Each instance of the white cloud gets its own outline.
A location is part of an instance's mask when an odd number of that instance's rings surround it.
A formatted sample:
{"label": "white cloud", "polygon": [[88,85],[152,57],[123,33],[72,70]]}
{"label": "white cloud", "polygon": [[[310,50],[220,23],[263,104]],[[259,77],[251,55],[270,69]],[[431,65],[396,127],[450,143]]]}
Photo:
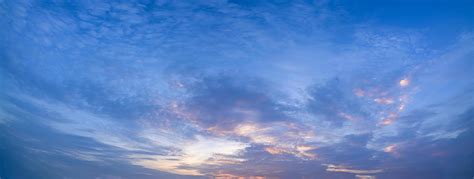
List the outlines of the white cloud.
{"label": "white cloud", "polygon": [[333,172],[354,173],[352,174],[374,174],[383,172],[383,170],[381,169],[362,170],[360,169],[353,169],[349,167],[345,166],[329,164],[325,166],[327,166],[326,171]]}

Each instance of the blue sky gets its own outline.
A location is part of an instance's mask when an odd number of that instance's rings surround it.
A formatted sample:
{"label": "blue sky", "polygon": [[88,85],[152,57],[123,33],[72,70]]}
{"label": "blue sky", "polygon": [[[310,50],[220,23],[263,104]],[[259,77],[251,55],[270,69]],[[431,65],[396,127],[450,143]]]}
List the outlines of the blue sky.
{"label": "blue sky", "polygon": [[236,1],[54,1],[0,0],[0,139],[0,178],[226,178],[234,177],[362,179],[435,178],[474,178],[474,23],[474,1]]}

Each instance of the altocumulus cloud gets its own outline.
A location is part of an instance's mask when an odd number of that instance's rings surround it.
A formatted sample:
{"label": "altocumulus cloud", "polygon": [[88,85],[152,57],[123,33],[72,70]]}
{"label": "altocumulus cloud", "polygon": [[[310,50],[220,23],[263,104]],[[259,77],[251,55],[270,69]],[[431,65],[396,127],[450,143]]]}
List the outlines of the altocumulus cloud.
{"label": "altocumulus cloud", "polygon": [[194,1],[190,2],[152,1],[87,1],[73,2],[15,0],[0,3],[0,62],[0,178],[204,178],[209,177],[326,178],[469,178],[473,176],[474,98],[473,62],[474,46],[472,2],[436,2],[432,5],[416,2],[268,1]]}

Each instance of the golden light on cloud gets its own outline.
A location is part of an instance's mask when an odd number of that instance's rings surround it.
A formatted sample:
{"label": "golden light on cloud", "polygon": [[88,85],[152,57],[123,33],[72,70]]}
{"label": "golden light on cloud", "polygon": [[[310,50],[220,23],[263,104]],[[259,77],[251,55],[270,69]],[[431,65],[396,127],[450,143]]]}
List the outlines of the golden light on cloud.
{"label": "golden light on cloud", "polygon": [[278,137],[272,135],[267,133],[272,128],[260,126],[254,123],[244,123],[246,124],[241,124],[239,125],[233,130],[235,134],[239,136],[248,137],[252,142],[257,143],[269,145],[273,145],[278,142]]}
{"label": "golden light on cloud", "polygon": [[257,126],[253,124],[242,124],[238,126],[235,130],[235,131],[237,134],[242,136],[246,136],[257,131],[258,126]]}
{"label": "golden light on cloud", "polygon": [[300,146],[296,146],[296,149],[301,152],[304,152],[315,149],[316,148],[312,146],[302,145],[298,145]]}
{"label": "golden light on cloud", "polygon": [[386,117],[386,118],[382,120],[382,125],[389,125],[393,123],[397,118],[398,117],[398,113],[392,112]]}
{"label": "golden light on cloud", "polygon": [[265,146],[264,150],[270,154],[275,155],[290,154],[305,160],[310,160],[315,159],[317,155],[309,151],[316,148],[312,146],[303,145],[304,142],[297,145],[291,142],[292,139],[297,140],[303,140],[315,138],[313,133],[301,132],[299,127],[292,123],[278,122],[272,123],[272,125],[268,126],[250,122],[237,125],[232,131],[234,136],[246,137],[253,143],[261,144]]}
{"label": "golden light on cloud", "polygon": [[308,151],[318,148],[316,147],[304,145],[298,145],[300,146],[296,146],[296,149],[298,153],[295,155],[302,157],[300,158],[312,159],[316,159],[317,157],[317,155],[313,153],[311,153]]}
{"label": "golden light on cloud", "polygon": [[[196,139],[192,141],[188,141],[184,143],[180,144],[181,151],[182,152],[173,156],[151,155],[135,155],[129,156],[132,160],[133,164],[142,166],[146,168],[154,169],[182,175],[204,175],[199,171],[191,166],[200,166],[204,164],[209,165],[214,165],[237,164],[242,162],[245,160],[239,157],[240,152],[244,151],[249,146],[248,144],[230,140],[223,138],[196,136]],[[182,168],[182,166],[190,166],[192,167]]]}
{"label": "golden light on cloud", "polygon": [[389,153],[393,153],[395,151],[396,147],[396,146],[397,145],[394,144],[390,145],[384,148],[383,151]]}
{"label": "golden light on cloud", "polygon": [[266,146],[265,151],[273,155],[290,154],[294,155],[303,159],[316,159],[317,155],[308,151],[312,150],[317,148],[316,147],[304,145],[298,145],[293,148],[283,147],[274,147],[276,146],[267,147]]}
{"label": "golden light on cloud", "polygon": [[383,125],[389,125],[393,123],[393,119],[387,118],[389,119],[384,119],[382,122]]}
{"label": "golden light on cloud", "polygon": [[399,83],[401,87],[405,87],[409,85],[410,83],[409,79],[405,78],[401,80],[400,81]]}
{"label": "golden light on cloud", "polygon": [[267,147],[266,146],[265,151],[273,155],[275,155],[285,153],[285,151],[279,148],[273,147]]}

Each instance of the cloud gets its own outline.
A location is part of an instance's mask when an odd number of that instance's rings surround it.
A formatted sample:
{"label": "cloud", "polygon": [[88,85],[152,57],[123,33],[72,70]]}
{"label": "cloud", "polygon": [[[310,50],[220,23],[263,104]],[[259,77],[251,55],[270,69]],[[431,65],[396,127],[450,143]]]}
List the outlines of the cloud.
{"label": "cloud", "polygon": [[[309,91],[310,95],[312,99],[308,103],[309,112],[314,114],[316,116],[321,116],[321,119],[339,127],[342,126],[343,123],[352,118],[366,118],[368,114],[364,110],[358,99],[353,95],[351,91],[343,91],[349,87],[344,87],[344,83],[337,79],[328,81],[325,85],[320,86],[316,86]],[[339,116],[334,114],[341,114]]]}
{"label": "cloud", "polygon": [[[428,29],[402,24],[380,25],[377,18],[353,17],[353,6],[338,2],[269,2],[221,1],[211,2],[154,2],[134,1],[126,2],[84,1],[71,3],[18,1],[0,2],[0,25],[7,27],[0,29],[0,82],[0,122],[2,142],[9,141],[7,149],[2,148],[2,156],[19,168],[37,168],[44,178],[59,178],[91,169],[83,178],[110,177],[140,178],[145,177],[174,178],[159,171],[185,175],[228,176],[267,176],[331,178],[336,173],[351,173],[360,178],[384,175],[389,178],[401,173],[434,172],[441,168],[454,172],[462,172],[472,168],[471,156],[472,142],[472,60],[473,44],[472,33],[463,33],[456,39],[446,31],[439,34]],[[37,178],[14,172],[13,178]],[[41,161],[51,162],[51,168],[41,168]],[[16,156],[25,156],[22,164],[13,161]],[[28,158],[41,158],[30,166]],[[47,171],[65,171],[64,173],[48,175]],[[15,146],[18,151],[8,151],[8,146]],[[342,163],[325,167],[324,163]],[[444,18],[435,24],[446,24]],[[108,172],[99,176],[101,168]],[[438,39],[443,45],[434,44]],[[449,168],[454,162],[458,167]],[[130,173],[144,173],[137,176]],[[388,24],[394,19],[386,19]]]}
{"label": "cloud", "polygon": [[356,178],[363,179],[375,179],[375,176],[367,175],[356,175]]}
{"label": "cloud", "polygon": [[342,172],[346,173],[361,174],[374,174],[383,172],[383,170],[379,169],[367,170],[351,169],[347,167],[343,166],[328,164],[327,167],[326,171],[333,172]]}
{"label": "cloud", "polygon": [[248,144],[217,138],[205,138],[198,135],[195,141],[188,141],[180,145],[180,151],[178,155],[168,155],[164,156],[154,155],[131,155],[132,163],[138,165],[148,168],[160,170],[182,175],[203,175],[206,174],[201,172],[196,168],[203,165],[215,165],[238,164],[245,160],[245,159],[237,157],[244,149],[248,147]]}

